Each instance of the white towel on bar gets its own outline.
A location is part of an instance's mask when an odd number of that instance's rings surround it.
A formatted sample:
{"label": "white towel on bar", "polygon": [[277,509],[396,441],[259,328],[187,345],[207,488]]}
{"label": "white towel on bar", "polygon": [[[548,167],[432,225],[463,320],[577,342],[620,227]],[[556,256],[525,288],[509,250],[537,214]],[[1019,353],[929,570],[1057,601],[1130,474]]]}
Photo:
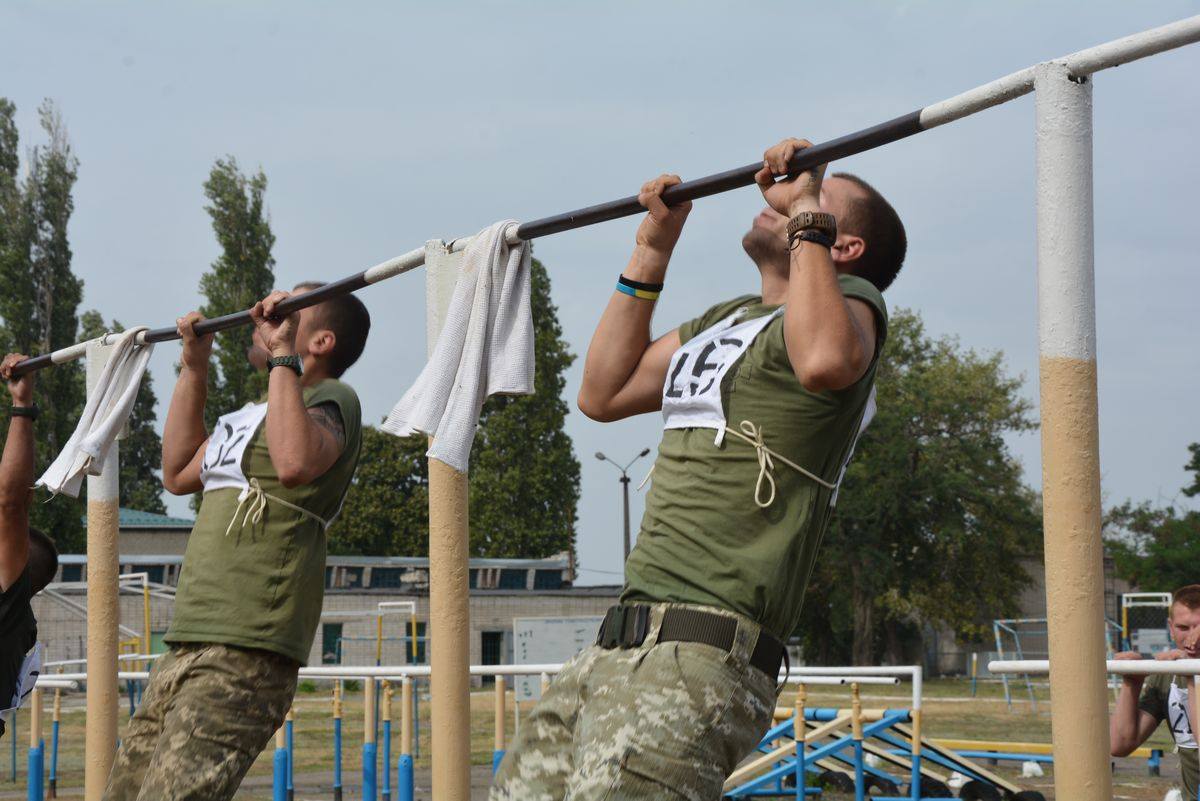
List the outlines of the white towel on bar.
{"label": "white towel on bar", "polygon": [[106,456],[125,423],[133,407],[153,346],[136,344],[136,336],[145,326],[124,331],[113,347],[111,355],[87,400],[83,413],[74,432],[54,461],[37,482],[37,486],[44,486],[54,493],[78,498],[84,475],[99,475]]}
{"label": "white towel on bar", "polygon": [[505,232],[515,221],[501,221],[480,232],[467,247],[446,318],[429,362],[383,423],[383,429],[400,437],[422,432],[435,438],[427,455],[465,473],[480,412],[487,397],[496,394],[532,394],[534,379],[534,334],[530,301],[531,245],[525,241],[512,246],[506,242]]}

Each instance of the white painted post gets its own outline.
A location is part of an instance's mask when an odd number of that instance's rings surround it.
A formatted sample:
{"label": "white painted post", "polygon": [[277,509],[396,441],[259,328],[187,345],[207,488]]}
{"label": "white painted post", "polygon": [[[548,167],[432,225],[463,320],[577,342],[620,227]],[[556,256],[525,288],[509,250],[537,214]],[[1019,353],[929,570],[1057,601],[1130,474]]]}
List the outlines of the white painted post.
{"label": "white painted post", "polygon": [[[432,796],[440,801],[470,801],[470,710],[468,543],[468,476],[435,459],[429,459],[430,638],[432,742]],[[427,352],[431,354],[446,317],[463,254],[449,252],[441,241],[426,242],[425,260],[427,300]]]}
{"label": "white painted post", "polygon": [[[117,668],[119,608],[118,603],[118,530],[119,522],[118,445],[114,442],[106,457],[99,475],[87,477],[87,670],[84,801],[100,801],[114,761],[117,739],[118,682]],[[112,347],[94,342],[87,344],[86,358],[87,392],[91,393],[111,353]]]}
{"label": "white painted post", "polygon": [[1064,62],[1048,62],[1035,67],[1037,192],[1037,253],[1045,552],[1056,797],[1076,801],[1107,801],[1112,798],[1106,696],[1104,590],[1102,558],[1094,283],[1092,158],[1092,90],[1089,78],[1072,78]]}

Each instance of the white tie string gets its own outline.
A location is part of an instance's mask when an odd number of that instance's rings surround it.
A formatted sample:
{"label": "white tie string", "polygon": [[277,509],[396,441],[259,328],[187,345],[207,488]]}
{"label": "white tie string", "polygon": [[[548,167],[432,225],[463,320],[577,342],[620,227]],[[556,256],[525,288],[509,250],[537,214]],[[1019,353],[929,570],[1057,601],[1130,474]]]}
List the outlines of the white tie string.
{"label": "white tie string", "polygon": [[[328,528],[329,522],[301,507],[264,491],[257,478],[250,478],[246,487],[242,489],[238,496],[238,504],[225,534],[226,537],[233,531],[236,525],[239,530],[249,523],[256,528],[261,522],[269,501],[274,502],[293,510],[321,525],[323,531]],[[240,524],[237,524],[239,514],[243,513],[243,508],[246,508]]]}
{"label": "white tie string", "polygon": [[[743,420],[740,425],[741,431],[726,427],[725,431],[755,447],[760,470],[755,486],[754,501],[761,508],[768,508],[773,502],[776,495],[776,486],[773,474],[774,460],[780,461],[818,484],[831,490],[836,489],[836,484],[826,481],[795,463],[768,448],[765,444],[762,430],[748,420]],[[770,494],[766,501],[761,500],[764,481],[769,488]]]}

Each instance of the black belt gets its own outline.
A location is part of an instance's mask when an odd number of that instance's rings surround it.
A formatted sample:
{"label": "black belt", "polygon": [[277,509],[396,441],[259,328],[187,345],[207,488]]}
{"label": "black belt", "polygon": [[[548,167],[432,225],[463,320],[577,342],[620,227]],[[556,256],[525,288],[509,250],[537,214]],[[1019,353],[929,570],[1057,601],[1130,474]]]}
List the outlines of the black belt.
{"label": "black belt", "polygon": [[[677,641],[702,643],[730,652],[734,644],[738,624],[736,618],[695,609],[669,608],[664,612],[658,638],[658,642]],[[644,605],[619,605],[608,608],[597,638],[597,645],[606,649],[635,647],[642,644],[648,632],[651,607]],[[767,631],[761,629],[748,663],[776,682],[785,652],[783,644]]]}

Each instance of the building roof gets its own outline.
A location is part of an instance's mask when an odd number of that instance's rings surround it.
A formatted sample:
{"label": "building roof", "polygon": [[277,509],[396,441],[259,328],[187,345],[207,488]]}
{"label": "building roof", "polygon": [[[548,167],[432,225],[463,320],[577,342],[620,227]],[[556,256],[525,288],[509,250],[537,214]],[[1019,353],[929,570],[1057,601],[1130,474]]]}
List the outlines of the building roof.
{"label": "building roof", "polygon": [[[119,511],[119,519],[118,524],[120,529],[191,529],[194,524],[193,520],[121,507]],[[86,527],[86,516],[82,519]]]}

